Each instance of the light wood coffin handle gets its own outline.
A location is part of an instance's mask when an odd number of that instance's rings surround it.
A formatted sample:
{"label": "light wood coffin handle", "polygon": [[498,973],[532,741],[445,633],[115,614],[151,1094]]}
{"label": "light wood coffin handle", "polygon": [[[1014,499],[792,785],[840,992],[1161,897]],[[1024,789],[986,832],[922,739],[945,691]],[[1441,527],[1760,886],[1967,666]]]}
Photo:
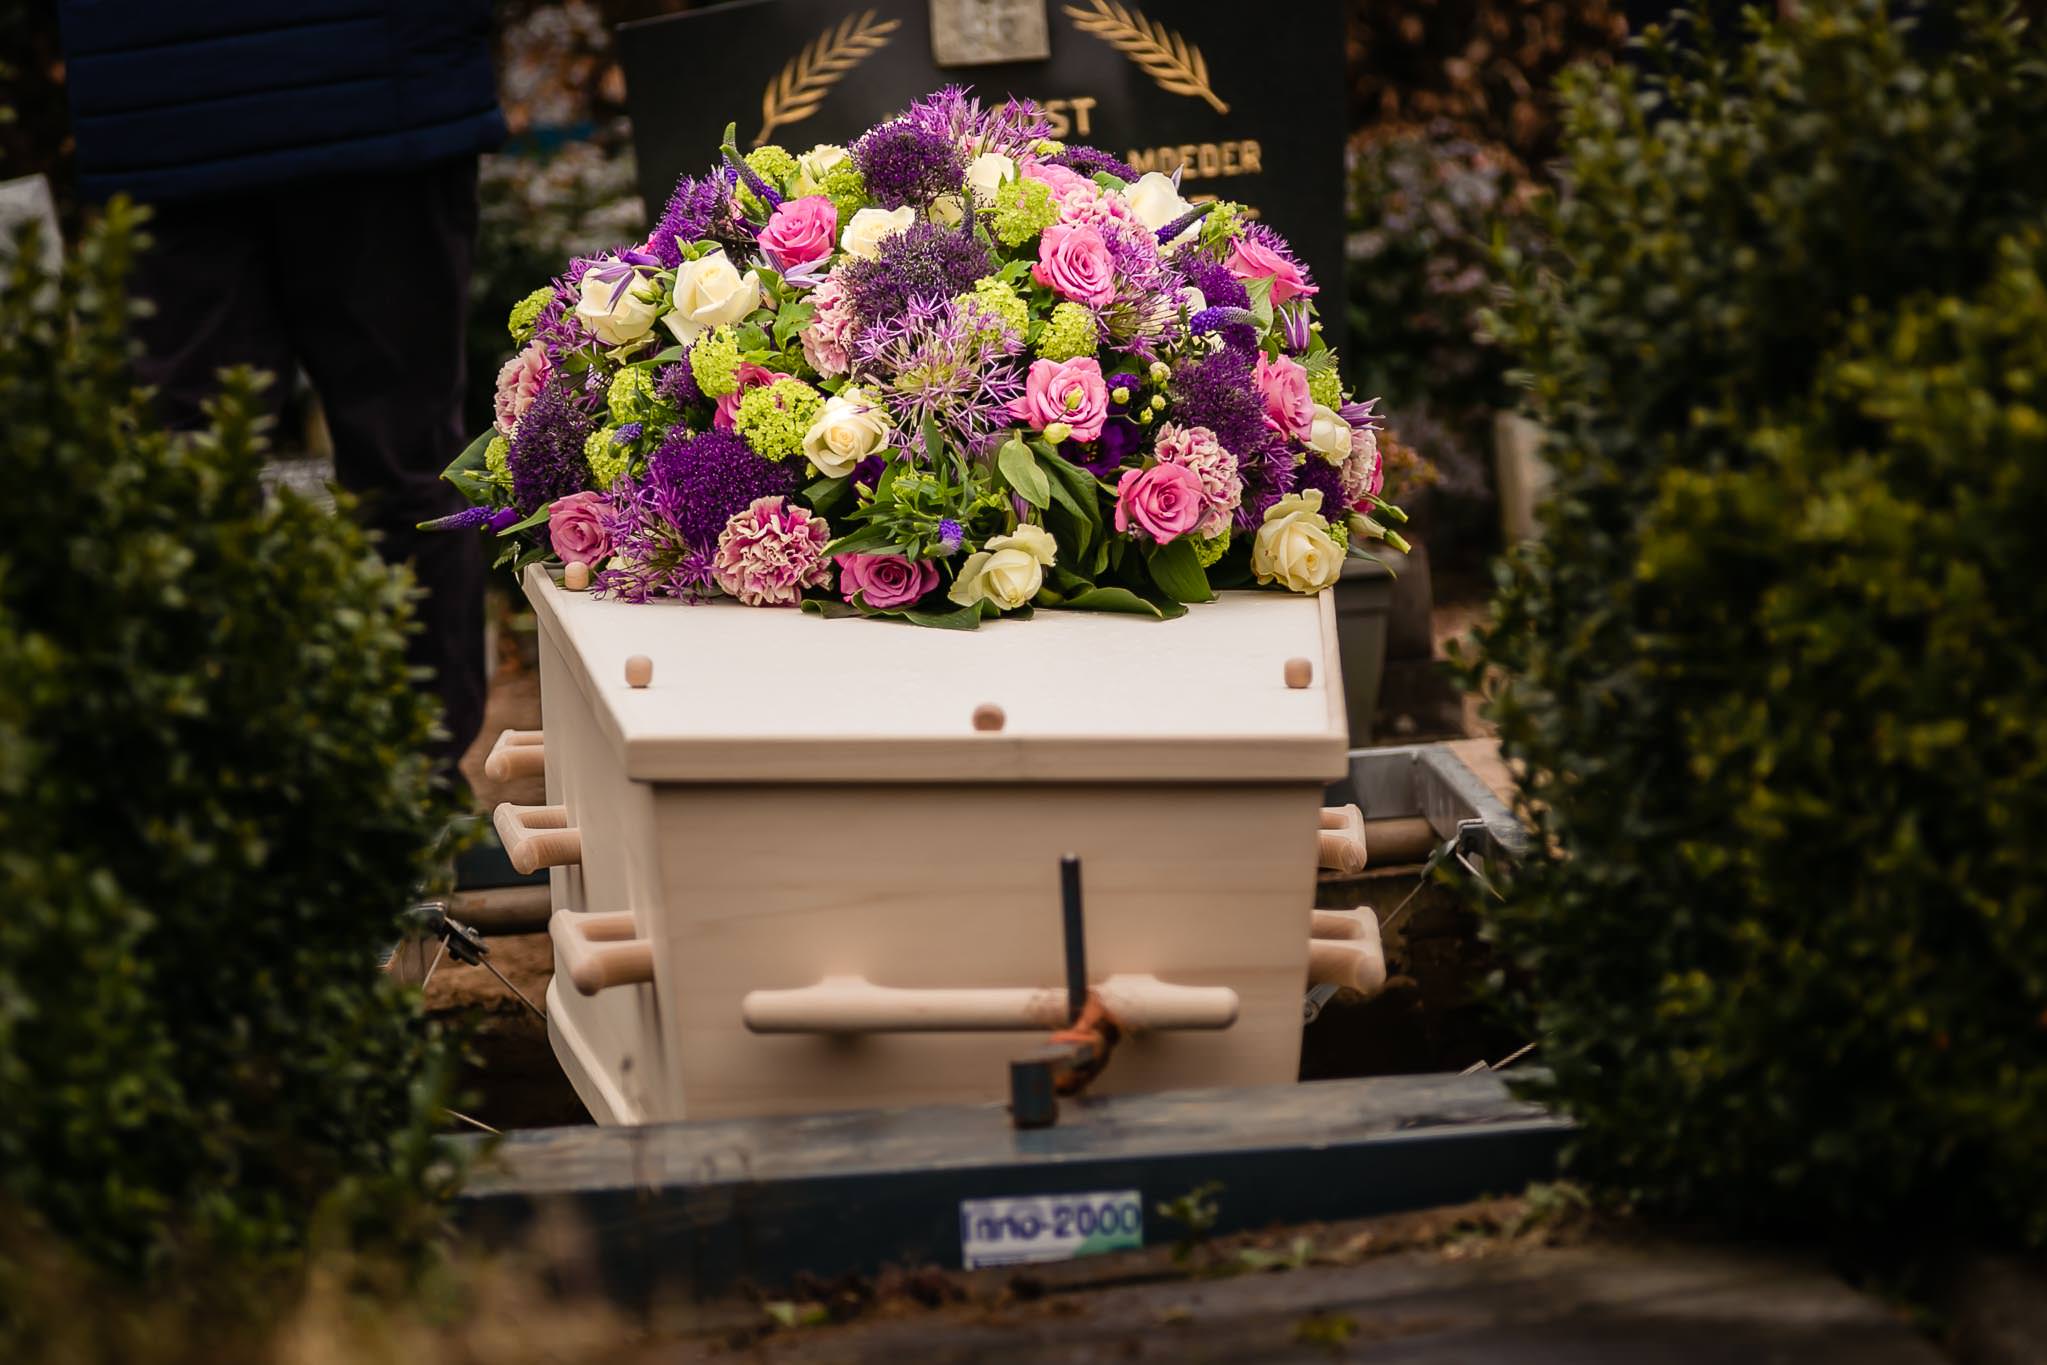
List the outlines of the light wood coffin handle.
{"label": "light wood coffin handle", "polygon": [[1359,807],[1354,804],[1341,807],[1322,809],[1318,834],[1318,867],[1352,876],[1363,871],[1367,861],[1366,829],[1363,815]]}
{"label": "light wood coffin handle", "polygon": [[[1317,909],[1311,912],[1311,940],[1358,940],[1376,932],[1376,919],[1369,910],[1361,913],[1354,911],[1334,911]],[[1375,928],[1367,929],[1363,921],[1371,919]]]}
{"label": "light wood coffin handle", "polygon": [[577,912],[564,909],[555,911],[550,921],[550,933],[559,970],[564,972],[579,992],[587,996],[617,986],[653,983],[654,977],[653,945],[648,940],[637,938],[631,912],[601,913]]}
{"label": "light wood coffin handle", "polygon": [[521,874],[529,875],[542,868],[579,864],[581,859],[580,831],[567,825],[566,809],[560,806],[522,806],[507,802],[499,804],[494,811],[493,822],[511,864]]}
{"label": "light wood coffin handle", "polygon": [[500,733],[484,763],[485,775],[495,781],[505,781],[544,773],[545,766],[544,732],[537,730],[528,731],[507,729]]}
{"label": "light wood coffin handle", "polygon": [[[1014,988],[901,989],[876,985],[859,976],[834,976],[800,989],[750,991],[742,1001],[742,1019],[751,1032],[849,1034],[934,1032],[1031,1032],[1064,1028],[1069,1023],[1067,995],[1063,989]],[[1111,975],[1094,989],[1120,1026],[1137,1031],[1224,1029],[1235,1023],[1239,1004],[1236,992],[1228,987],[1186,987],[1163,982],[1148,974]]]}
{"label": "light wood coffin handle", "polygon": [[[1341,917],[1351,920],[1355,935],[1347,938],[1324,937],[1319,933],[1309,941],[1309,985],[1330,985],[1354,990],[1366,995],[1376,994],[1385,984],[1386,966],[1377,917],[1368,910]],[[1341,913],[1317,911],[1318,927],[1323,915]]]}

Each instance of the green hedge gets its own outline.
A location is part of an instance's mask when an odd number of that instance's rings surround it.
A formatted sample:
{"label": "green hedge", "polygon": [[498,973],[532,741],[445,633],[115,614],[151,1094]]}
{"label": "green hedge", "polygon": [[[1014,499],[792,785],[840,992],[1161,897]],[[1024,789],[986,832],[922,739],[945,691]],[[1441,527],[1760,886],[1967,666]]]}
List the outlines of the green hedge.
{"label": "green hedge", "polygon": [[1507,570],[1470,676],[1488,680],[1507,753],[1525,761],[1543,848],[1490,919],[1554,1073],[1544,1092],[1583,1122],[1576,1165],[1646,1205],[1853,1236],[2047,1233],[2047,718],[2047,98],[2043,42],[1983,4],[1961,6],[1951,42],[1918,44],[1873,0],[1810,0],[1782,25],[1680,56],[1651,41],[1663,74],[1579,73],[1566,86],[1565,190],[1551,217],[1561,275],[1523,278],[1502,323],[1552,432],[1557,481],[1542,543]]}
{"label": "green hedge", "polygon": [[6,535],[0,538],[0,1180],[0,1211],[62,1237],[88,1259],[122,1276],[144,1275],[189,1258],[267,1258],[298,1247],[316,1207],[362,1228],[431,1215],[418,1196],[447,1176],[429,1136],[442,1053],[409,1001],[376,967],[443,816],[425,755],[434,707],[404,663],[409,585],[374,556],[360,531],[297,497],[263,498],[251,377],[229,378],[207,430],[174,439],[152,420],[129,378],[127,272],[139,239],[137,212],[117,200],[56,280],[41,274],[32,246],[0,264],[0,468],[6,469]]}

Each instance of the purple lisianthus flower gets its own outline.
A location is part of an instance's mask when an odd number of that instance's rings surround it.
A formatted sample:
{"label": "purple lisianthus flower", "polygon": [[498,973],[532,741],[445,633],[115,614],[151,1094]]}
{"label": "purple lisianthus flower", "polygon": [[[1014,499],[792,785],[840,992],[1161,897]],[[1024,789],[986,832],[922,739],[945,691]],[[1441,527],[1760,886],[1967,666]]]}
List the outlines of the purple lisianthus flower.
{"label": "purple lisianthus flower", "polygon": [[855,464],[849,475],[850,483],[855,487],[875,488],[886,467],[886,458],[880,455],[869,455]]}
{"label": "purple lisianthus flower", "polygon": [[922,208],[944,195],[962,191],[967,161],[958,142],[907,117],[879,125],[855,142],[850,152],[872,198],[881,206],[892,209],[907,206]]}

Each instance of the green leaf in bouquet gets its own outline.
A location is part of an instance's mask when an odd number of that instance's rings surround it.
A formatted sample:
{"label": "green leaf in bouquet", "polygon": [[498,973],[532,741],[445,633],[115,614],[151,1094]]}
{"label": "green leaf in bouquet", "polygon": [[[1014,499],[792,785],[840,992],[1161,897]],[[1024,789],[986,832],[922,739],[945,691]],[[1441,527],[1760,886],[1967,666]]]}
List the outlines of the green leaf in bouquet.
{"label": "green leaf in bouquet", "polygon": [[1022,440],[1013,437],[1000,448],[997,464],[1003,477],[1011,487],[1031,505],[1042,510],[1050,506],[1052,498],[1052,483],[1045,471],[1039,467],[1029,448]]}
{"label": "green leaf in bouquet", "polygon": [[827,514],[842,501],[851,490],[851,476],[821,477],[803,488],[801,495],[804,501],[814,510],[821,514]]}
{"label": "green leaf in bouquet", "polygon": [[999,281],[1013,285],[1025,279],[1029,274],[1034,263],[1032,259],[1020,258],[1008,263],[995,273]]}
{"label": "green leaf in bouquet", "polygon": [[543,504],[534,512],[522,520],[499,531],[499,537],[511,537],[522,531],[530,529],[547,521],[551,510],[552,501]]}
{"label": "green leaf in bouquet", "polygon": [[646,359],[643,364],[649,366],[660,366],[680,361],[688,348],[680,345],[673,345]]}
{"label": "green leaf in bouquet", "polygon": [[807,300],[792,300],[782,305],[777,314],[772,333],[776,349],[786,349],[814,316],[814,304]]}
{"label": "green leaf in bouquet", "polygon": [[1262,276],[1244,282],[1251,301],[1251,310],[1258,319],[1261,330],[1269,330],[1273,322],[1273,307],[1271,299],[1274,277]]}
{"label": "green leaf in bouquet", "polygon": [[748,322],[735,329],[734,338],[741,353],[762,352],[772,349],[767,332],[759,324]]}
{"label": "green leaf in bouquet", "polygon": [[828,619],[840,619],[868,615],[852,604],[837,600],[805,598],[799,604],[802,611]]}
{"label": "green leaf in bouquet", "polygon": [[1153,546],[1145,552],[1146,567],[1154,583],[1173,600],[1184,603],[1208,602],[1214,600],[1206,575],[1190,542],[1183,537],[1162,545]]}
{"label": "green leaf in bouquet", "polygon": [[982,603],[977,603],[945,612],[935,612],[910,609],[901,612],[903,619],[921,627],[951,630],[975,630],[983,618]]}
{"label": "green leaf in bouquet", "polygon": [[[1118,613],[1147,616],[1156,619],[1168,619],[1169,613],[1165,607],[1124,588],[1096,586],[1068,596],[1061,609]],[[1185,608],[1173,603],[1172,616],[1184,613]]]}
{"label": "green leaf in bouquet", "polygon": [[498,433],[494,427],[487,429],[470,443],[443,471],[442,477],[453,485],[474,504],[483,502],[488,498],[489,485],[479,472],[486,468],[486,454],[490,443]]}
{"label": "green leaf in bouquet", "polygon": [[824,550],[824,558],[830,559],[844,553],[855,552],[893,552],[890,529],[879,524],[869,524],[834,540]]}

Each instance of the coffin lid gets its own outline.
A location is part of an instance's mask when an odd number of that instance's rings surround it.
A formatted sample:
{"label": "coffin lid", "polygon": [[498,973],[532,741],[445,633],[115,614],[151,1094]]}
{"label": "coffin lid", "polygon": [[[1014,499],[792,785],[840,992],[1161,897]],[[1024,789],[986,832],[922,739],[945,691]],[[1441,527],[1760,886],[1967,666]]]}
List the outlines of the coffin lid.
{"label": "coffin lid", "polygon": [[[948,781],[1331,781],[1345,774],[1347,735],[1331,593],[1305,598],[1278,592],[1229,592],[1173,621],[1102,613],[1040,611],[1029,621],[993,621],[970,633],[743,606],[733,602],[628,604],[564,590],[538,565],[525,569],[524,587],[542,630],[564,659],[630,779],[689,782]],[[652,685],[636,690],[625,681],[625,660],[635,654],[653,660]],[[975,731],[972,714],[985,703],[1001,707],[1006,721],[999,732]],[[1299,690],[1285,685],[1286,660],[1311,659],[1313,681]]]}

